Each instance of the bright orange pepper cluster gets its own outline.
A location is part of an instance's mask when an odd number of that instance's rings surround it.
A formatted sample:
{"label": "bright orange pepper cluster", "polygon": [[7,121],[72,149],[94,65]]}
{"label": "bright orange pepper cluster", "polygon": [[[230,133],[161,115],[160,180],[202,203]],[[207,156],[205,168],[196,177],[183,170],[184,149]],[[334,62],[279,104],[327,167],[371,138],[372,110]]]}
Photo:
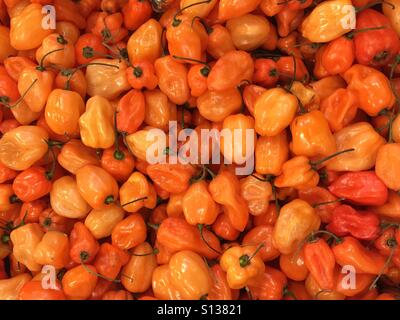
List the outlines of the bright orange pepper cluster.
{"label": "bright orange pepper cluster", "polygon": [[[400,0],[378,2],[369,0],[167,0],[0,0],[0,299],[102,299],[106,300],[197,299],[324,300],[363,299],[396,300],[400,294]],[[168,133],[170,121],[178,121],[178,132],[184,129],[249,129],[254,130],[254,171],[248,175],[237,175],[238,159],[246,149],[236,150],[239,140],[221,145],[217,152],[234,164],[197,165],[178,163],[149,163],[146,154],[153,142],[150,130],[156,128]],[[56,15],[53,28],[44,28],[43,22],[53,18],[42,11],[43,5],[53,5]],[[48,276],[53,274],[54,286],[43,286]]]}

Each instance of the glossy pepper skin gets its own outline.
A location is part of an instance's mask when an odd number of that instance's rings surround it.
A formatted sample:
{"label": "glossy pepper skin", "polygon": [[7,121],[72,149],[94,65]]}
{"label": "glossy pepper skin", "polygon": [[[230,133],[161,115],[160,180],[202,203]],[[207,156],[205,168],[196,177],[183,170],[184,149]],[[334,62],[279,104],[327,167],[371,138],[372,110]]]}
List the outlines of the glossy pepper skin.
{"label": "glossy pepper skin", "polygon": [[137,90],[132,90],[127,93],[120,99],[117,107],[116,120],[117,128],[119,132],[130,134],[136,132],[145,119],[145,101],[143,93]]}
{"label": "glossy pepper skin", "polygon": [[292,187],[299,190],[305,189],[317,186],[320,178],[318,174],[311,166],[310,161],[307,157],[303,156],[296,156],[285,162],[282,166],[282,170],[280,175],[275,179],[274,183],[278,188],[285,187]]}
{"label": "glossy pepper skin", "polygon": [[385,204],[388,197],[388,191],[385,185],[377,176],[373,171],[362,171],[360,172],[349,172],[344,174],[337,179],[328,187],[329,191],[338,197],[342,197],[359,205],[366,205],[377,206]]}
{"label": "glossy pepper skin", "polygon": [[293,95],[280,88],[273,88],[275,89],[270,89],[265,92],[257,99],[254,110],[255,124],[255,129],[258,134],[262,136],[275,136],[284,130],[291,123],[295,116],[298,105],[297,98]]}
{"label": "glossy pepper skin", "polygon": [[97,241],[93,236],[87,227],[81,222],[77,222],[71,231],[69,247],[69,255],[72,260],[77,263],[89,263],[94,260],[99,249],[99,245]]}
{"label": "glossy pepper skin", "polygon": [[359,102],[359,107],[369,115],[372,116],[376,116],[379,112],[385,108],[391,108],[394,104],[395,98],[390,86],[388,78],[381,72],[373,68],[359,64],[355,64],[342,75],[348,84],[348,89],[352,89],[357,93]]}
{"label": "glossy pepper skin", "polygon": [[265,265],[265,270],[263,274],[259,277],[255,278],[254,280],[250,280],[249,289],[255,299],[262,300],[281,300],[284,295],[284,291],[288,281],[284,273],[277,269]]}
{"label": "glossy pepper skin", "polygon": [[265,271],[265,266],[261,258],[256,254],[254,257],[253,255],[257,249],[257,246],[252,246],[240,247],[236,246],[230,248],[225,251],[221,258],[220,263],[221,267],[227,274],[227,278],[228,284],[231,289],[238,289],[242,288],[248,284],[250,280],[254,279],[260,276]]}
{"label": "glossy pepper skin", "polygon": [[367,249],[356,239],[352,237],[345,237],[341,243],[334,245],[332,249],[337,263],[342,266],[345,265],[353,265],[357,273],[378,274],[384,269],[385,262],[385,258],[378,253]]}
{"label": "glossy pepper skin", "polygon": [[326,98],[321,101],[321,111],[328,122],[331,130],[334,132],[336,132],[342,129],[349,124],[355,118],[358,108],[358,98],[355,91],[349,89],[339,88]]}
{"label": "glossy pepper skin", "polygon": [[79,125],[82,142],[87,146],[93,148],[103,148],[105,149],[111,147],[114,143],[114,109],[108,100],[100,96],[94,96],[87,101],[85,112],[79,117]]}
{"label": "glossy pepper skin", "polygon": [[240,192],[240,183],[236,176],[229,171],[225,170],[217,175],[210,183],[209,190],[214,201],[222,205],[226,211],[227,214],[233,226],[239,231],[243,231],[247,224],[248,219],[249,215],[247,204],[243,198]]}
{"label": "glossy pepper skin", "polygon": [[309,16],[302,22],[301,31],[303,36],[313,42],[319,43],[324,42],[328,42],[335,39],[348,32],[350,28],[346,28],[346,25],[341,22],[346,18],[349,12],[343,9],[347,6],[352,6],[351,1],[345,0],[332,0],[321,3],[315,7]]}
{"label": "glossy pepper skin", "polygon": [[168,248],[173,252],[184,250],[190,250],[198,253],[212,259],[218,257],[221,251],[220,242],[216,236],[205,227],[202,231],[204,241],[198,228],[189,224],[184,219],[171,217],[164,220],[160,225],[157,231],[157,241]]}
{"label": "glossy pepper skin", "polygon": [[45,29],[41,27],[45,14],[42,13],[42,6],[38,3],[32,3],[24,8],[20,14],[12,19],[11,18],[10,38],[10,42],[12,46],[18,50],[28,50],[36,48],[41,44],[43,39],[48,35],[52,33],[52,29]]}
{"label": "glossy pepper skin", "polygon": [[13,254],[17,261],[25,265],[29,270],[34,271],[38,271],[41,269],[41,265],[35,261],[34,256],[34,251],[36,247],[40,242],[44,234],[40,227],[38,223],[31,223],[20,227],[12,231],[10,235],[10,238],[13,244]]}
{"label": "glossy pepper skin", "polygon": [[53,130],[56,134],[65,135],[75,135],[79,134],[79,118],[85,110],[84,102],[81,96],[76,92],[67,90],[55,89],[50,94],[47,100],[45,111],[45,116],[46,122],[52,131]]}
{"label": "glossy pepper skin", "polygon": [[[121,272],[127,277],[123,277],[121,280],[122,285],[130,292],[144,292],[151,287],[152,274],[157,266],[157,263],[155,255],[150,253],[154,250],[149,243],[145,242],[136,247],[133,251],[137,256],[134,255],[130,256],[129,260],[124,266]],[[143,256],[138,256],[140,255],[145,255]]]}
{"label": "glossy pepper skin", "polygon": [[52,185],[51,180],[52,178],[44,168],[40,167],[32,167],[22,172],[17,176],[15,178],[13,184],[13,189],[16,195],[20,199],[25,202],[28,202],[36,200],[48,194],[51,190]]}
{"label": "glossy pepper skin", "polygon": [[[54,83],[55,78],[54,73],[50,70],[42,69],[38,66],[32,65],[34,66],[28,66],[24,68],[19,72],[18,79],[18,91],[22,96],[25,92],[24,101],[32,112],[39,112],[46,106],[46,101],[52,90]],[[32,87],[32,82],[36,81],[34,85]]]}
{"label": "glossy pepper skin", "polygon": [[371,240],[376,239],[380,232],[380,221],[377,215],[371,212],[363,211],[357,211],[350,206],[346,205],[340,205],[333,210],[332,217],[329,223],[326,228],[331,232],[339,236],[344,236],[349,234],[354,237],[361,240]]}
{"label": "glossy pepper skin", "polygon": [[218,215],[219,211],[218,207],[216,203],[209,192],[207,183],[203,180],[192,184],[186,192],[182,199],[182,208],[185,218],[189,223],[193,225],[202,224],[210,225],[214,222]]}
{"label": "glossy pepper skin", "polygon": [[157,77],[159,78],[159,85],[160,89],[164,92],[173,103],[181,105],[185,103],[189,99],[190,95],[190,91],[189,86],[187,80],[187,75],[188,71],[185,65],[183,65],[175,60],[172,56],[166,56],[156,60],[155,64],[154,64]]}
{"label": "glossy pepper skin", "polygon": [[354,172],[368,170],[373,168],[375,164],[378,151],[381,146],[385,144],[385,139],[375,131],[373,127],[368,122],[358,122],[345,127],[334,134],[338,150],[355,149],[351,152],[342,154],[330,160],[326,163],[326,167],[328,170],[339,171],[349,171]]}
{"label": "glossy pepper skin", "polygon": [[281,208],[278,218],[274,227],[273,236],[273,244],[281,253],[286,254],[294,252],[299,244],[312,232],[318,230],[321,221],[318,215],[316,214],[314,209],[306,202],[299,199],[297,199],[290,202]]}
{"label": "glossy pepper skin", "polygon": [[291,150],[297,155],[309,157],[327,156],[336,152],[336,145],[335,140],[330,130],[329,125],[324,116],[323,113],[318,110],[314,110],[298,117],[296,117],[290,125],[292,136]]}
{"label": "glossy pepper skin", "polygon": [[95,166],[91,165],[87,165],[77,170],[76,177],[77,187],[79,191],[82,196],[89,204],[92,208],[97,209],[101,209],[116,201],[118,197],[118,185],[115,179],[106,171],[100,167]]}
{"label": "glossy pepper skin", "polygon": [[161,56],[161,40],[162,28],[158,21],[151,19],[145,23],[140,26],[130,37],[127,44],[128,55],[131,62],[142,61],[148,61],[153,63],[155,60]]}
{"label": "glossy pepper skin", "polygon": [[7,167],[14,170],[26,170],[37,161],[45,155],[48,150],[48,146],[46,142],[48,138],[48,133],[42,128],[35,126],[20,126],[5,133],[0,140],[0,161]]}
{"label": "glossy pepper skin", "polygon": [[322,289],[332,289],[334,285],[334,277],[335,265],[336,263],[334,254],[329,246],[324,239],[319,238],[316,240],[312,240],[304,245],[303,254],[304,252],[304,262],[310,273],[318,283]]}
{"label": "glossy pepper skin", "polygon": [[377,154],[375,169],[376,174],[383,182],[388,188],[397,191],[400,189],[399,178],[399,171],[400,144],[396,143],[390,143],[380,147]]}
{"label": "glossy pepper skin", "polygon": [[216,64],[213,67],[207,78],[207,84],[209,90],[217,91],[221,91],[231,89],[236,87],[242,82],[247,80],[250,81],[252,80],[254,69],[254,63],[251,57],[247,52],[243,51],[230,51],[217,60]]}
{"label": "glossy pepper skin", "polygon": [[65,267],[68,263],[70,259],[69,254],[69,245],[68,236],[64,233],[57,231],[47,231],[44,235],[40,242],[37,245],[34,250],[34,258],[36,262],[42,265],[52,265],[56,268],[61,268]]}
{"label": "glossy pepper skin", "polygon": [[142,173],[138,172],[133,172],[120,188],[119,193],[120,201],[123,208],[125,210],[128,212],[135,212],[139,211],[142,207],[150,208],[154,208],[156,204],[156,193],[153,186],[146,178]]}
{"label": "glossy pepper skin", "polygon": [[185,300],[196,300],[208,295],[212,284],[212,280],[207,266],[203,259],[195,252],[185,250],[176,253],[172,256],[168,264],[169,268],[171,283],[180,293],[181,298]]}
{"label": "glossy pepper skin", "polygon": [[264,136],[258,138],[255,149],[255,169],[257,173],[262,174],[269,174],[277,176],[281,173],[283,164],[288,160],[289,152],[288,136],[286,131],[282,131],[281,133],[277,135],[272,137]]}
{"label": "glossy pepper skin", "polygon": [[367,9],[360,12],[357,16],[357,21],[356,30],[380,27],[384,28],[380,30],[373,30],[357,33],[354,38],[355,52],[355,56],[358,63],[365,65],[375,66],[376,67],[385,65],[392,60],[395,55],[397,54],[400,47],[400,41],[398,36],[395,31],[391,26],[390,20],[384,15],[375,10]]}
{"label": "glossy pepper skin", "polygon": [[330,42],[323,51],[321,58],[321,63],[324,68],[330,75],[334,75],[342,73],[346,71],[351,67],[353,63],[355,58],[355,54],[354,41],[345,35],[341,37],[337,38]]}

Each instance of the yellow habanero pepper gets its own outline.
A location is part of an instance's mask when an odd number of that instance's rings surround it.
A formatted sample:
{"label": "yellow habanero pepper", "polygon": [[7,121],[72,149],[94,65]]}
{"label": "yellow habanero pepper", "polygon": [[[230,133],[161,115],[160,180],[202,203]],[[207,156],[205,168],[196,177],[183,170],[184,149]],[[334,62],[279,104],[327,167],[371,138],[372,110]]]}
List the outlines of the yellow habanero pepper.
{"label": "yellow habanero pepper", "polygon": [[378,149],[385,143],[385,139],[375,131],[373,127],[368,122],[359,122],[348,126],[337,132],[334,135],[336,141],[337,149],[342,150],[353,148],[355,150],[350,153],[344,153],[328,161],[326,167],[328,170],[339,171],[357,171],[368,170],[375,166]]}
{"label": "yellow habanero pepper", "polygon": [[48,133],[40,127],[36,126],[20,126],[11,130],[4,134],[0,141],[0,162],[10,169],[17,170],[26,170],[45,155],[48,150],[47,139],[48,141]]}
{"label": "yellow habanero pepper", "polygon": [[301,26],[301,30],[302,36],[315,43],[322,43],[331,41],[345,34],[351,30],[350,20],[352,12],[355,14],[355,11],[352,11],[352,3],[350,0],[331,0],[327,1],[324,1],[315,7],[311,13],[304,20]]}
{"label": "yellow habanero pepper", "polygon": [[18,50],[27,50],[34,49],[40,46],[44,38],[55,31],[51,29],[46,29],[42,27],[42,21],[44,20],[46,14],[42,12],[42,5],[39,3],[32,3],[24,8],[21,13],[11,19],[10,26],[10,38],[12,47]]}
{"label": "yellow habanero pepper", "polygon": [[40,242],[44,234],[39,224],[35,223],[29,223],[13,230],[10,235],[10,238],[13,244],[13,254],[17,261],[23,264],[31,271],[38,271],[41,269],[41,265],[36,262],[34,258],[34,251],[36,247]]}
{"label": "yellow habanero pepper", "polygon": [[162,29],[161,25],[154,19],[150,19],[145,23],[138,28],[130,37],[127,44],[128,55],[131,62],[148,61],[152,63],[161,56],[162,47],[161,43]]}
{"label": "yellow habanero pepper", "polygon": [[50,94],[47,101],[45,109],[45,116],[46,122],[50,129],[57,134],[61,135],[65,134],[69,136],[79,134],[79,125],[78,123],[80,115],[85,111],[85,105],[83,99],[77,92],[59,89],[55,89]]}
{"label": "yellow habanero pepper", "polygon": [[117,59],[96,59],[91,61],[86,70],[87,92],[89,96],[94,96],[98,95],[110,100],[115,99],[122,93],[129,90],[131,87],[128,82],[126,75],[127,66],[125,62]]}
{"label": "yellow habanero pepper", "polygon": [[258,134],[262,136],[275,136],[284,130],[291,123],[295,116],[297,110],[298,104],[297,98],[293,95],[280,88],[274,88],[266,91],[256,100],[254,112],[255,122],[255,129]]}
{"label": "yellow habanero pepper", "polygon": [[264,263],[260,255],[258,254],[261,247],[251,246],[235,246],[226,250],[221,257],[220,263],[222,270],[227,273],[227,281],[230,288],[235,289],[240,289],[246,286],[250,280],[252,280],[262,275],[265,269]]}
{"label": "yellow habanero pepper", "polygon": [[306,201],[299,199],[295,199],[281,208],[280,212],[273,231],[273,245],[283,254],[288,254],[295,252],[301,242],[312,232],[318,230],[321,222],[320,218],[313,208]]}
{"label": "yellow habanero pepper", "polygon": [[82,142],[85,145],[92,148],[99,148],[106,149],[113,146],[115,137],[114,130],[114,109],[111,104],[107,99],[100,96],[94,96],[87,101],[86,110],[79,119],[79,124]]}

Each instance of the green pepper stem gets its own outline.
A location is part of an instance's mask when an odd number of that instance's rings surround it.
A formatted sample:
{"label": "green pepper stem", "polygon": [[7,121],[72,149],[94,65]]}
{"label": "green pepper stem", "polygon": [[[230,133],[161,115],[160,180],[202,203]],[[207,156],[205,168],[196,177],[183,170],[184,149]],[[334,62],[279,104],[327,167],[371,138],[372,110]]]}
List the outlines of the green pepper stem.
{"label": "green pepper stem", "polygon": [[70,90],[70,82],[73,76],[77,71],[86,67],[94,65],[97,66],[103,66],[112,67],[118,69],[120,68],[118,67],[120,66],[111,64],[96,62],[90,62],[88,63],[82,64],[77,66],[76,68],[69,70],[64,70],[64,72],[70,71],[69,72],[68,78],[67,80],[64,88],[66,89],[64,90]]}
{"label": "green pepper stem", "polygon": [[82,260],[81,263],[81,264],[86,271],[91,274],[96,275],[94,276],[102,278],[110,282],[120,283],[122,281],[120,280],[111,278],[103,275],[90,269]]}
{"label": "green pepper stem", "polygon": [[315,208],[316,208],[327,205],[333,204],[344,201],[346,199],[344,198],[340,198],[330,201],[323,202],[314,204],[314,205],[311,206]]}
{"label": "green pepper stem", "polygon": [[385,29],[388,27],[384,26],[379,26],[377,27],[373,27],[361,29],[355,29],[345,35],[345,37],[349,39],[353,39],[354,37],[357,33],[361,33],[371,31]]}
{"label": "green pepper stem", "polygon": [[114,127],[115,141],[114,143],[115,147],[115,151],[113,155],[116,160],[122,160],[125,158],[125,154],[120,150],[119,143],[119,134],[117,126],[117,111],[115,111],[114,114]]}
{"label": "green pepper stem", "polygon": [[213,0],[204,0],[199,2],[193,3],[182,8],[177,11],[174,16],[173,19],[172,25],[175,27],[179,25],[181,21],[182,20],[177,19],[177,16],[181,14],[182,14],[183,11],[191,7],[197,6],[198,5],[210,3]]}
{"label": "green pepper stem", "polygon": [[342,154],[354,151],[356,150],[353,148],[349,148],[351,149],[347,149],[340,151],[339,151],[331,155],[317,161],[310,161],[310,165],[315,169],[316,167],[329,160]]}
{"label": "green pepper stem", "polygon": [[7,108],[12,109],[18,106],[23,100],[35,84],[38,80],[39,79],[35,79],[29,86],[26,91],[22,94],[22,96],[16,100],[14,104],[12,105],[5,104],[3,103]]}
{"label": "green pepper stem", "polygon": [[148,222],[147,221],[147,226],[148,226],[153,229],[155,230],[159,230],[158,229],[160,225],[161,224],[155,224]]}
{"label": "green pepper stem", "polygon": [[201,238],[204,243],[205,243],[208,248],[220,255],[222,254],[222,253],[211,246],[205,239],[203,233],[204,228],[204,224],[198,224],[197,226],[200,233]]}
{"label": "green pepper stem", "polygon": [[377,283],[382,276],[392,260],[392,259],[397,248],[397,244],[391,248],[390,253],[382,268],[379,273],[376,277],[372,283],[369,288],[369,290],[371,290],[375,288]]}
{"label": "green pepper stem", "polygon": [[36,69],[40,71],[44,71],[45,69],[44,65],[43,67],[44,61],[50,54],[57,52],[65,50],[63,49],[65,48],[61,48],[59,49],[52,50],[48,52],[42,57],[40,61],[39,66],[36,67]]}
{"label": "green pepper stem", "polygon": [[240,257],[239,258],[239,263],[242,268],[244,268],[250,264],[251,262],[251,261],[261,249],[262,248],[265,246],[264,243],[262,243],[258,245],[258,246],[251,256],[249,256],[246,254],[245,254]]}
{"label": "green pepper stem", "polygon": [[364,6],[359,7],[355,7],[355,11],[356,13],[360,12],[364,10],[372,7],[379,4],[386,4],[392,7],[393,11],[395,9],[395,5],[385,0],[380,0],[373,2],[369,3]]}
{"label": "green pepper stem", "polygon": [[56,157],[55,153],[53,149],[53,147],[49,147],[49,150],[52,156],[52,162],[51,169],[45,172],[45,176],[47,180],[51,181],[53,179],[56,167]]}
{"label": "green pepper stem", "polygon": [[148,199],[148,197],[146,196],[144,197],[138,198],[128,202],[124,204],[119,205],[122,207],[124,207],[130,204],[140,201]]}

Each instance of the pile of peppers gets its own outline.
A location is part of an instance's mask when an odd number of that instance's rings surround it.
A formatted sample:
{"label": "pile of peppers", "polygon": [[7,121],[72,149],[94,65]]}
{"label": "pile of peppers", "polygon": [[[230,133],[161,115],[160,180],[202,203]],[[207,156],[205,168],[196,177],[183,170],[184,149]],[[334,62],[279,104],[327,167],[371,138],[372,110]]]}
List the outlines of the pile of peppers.
{"label": "pile of peppers", "polygon": [[[400,296],[400,0],[0,0],[0,300],[87,300],[178,300],[397,300]],[[169,134],[171,120],[177,122],[177,129],[254,130],[254,169],[248,175],[237,175],[238,157],[247,153],[243,137],[235,137],[231,144],[221,144],[217,150],[222,159],[220,164],[149,163],[147,151],[156,140],[150,137],[153,128]],[[175,157],[168,148],[164,149],[169,158]]]}

